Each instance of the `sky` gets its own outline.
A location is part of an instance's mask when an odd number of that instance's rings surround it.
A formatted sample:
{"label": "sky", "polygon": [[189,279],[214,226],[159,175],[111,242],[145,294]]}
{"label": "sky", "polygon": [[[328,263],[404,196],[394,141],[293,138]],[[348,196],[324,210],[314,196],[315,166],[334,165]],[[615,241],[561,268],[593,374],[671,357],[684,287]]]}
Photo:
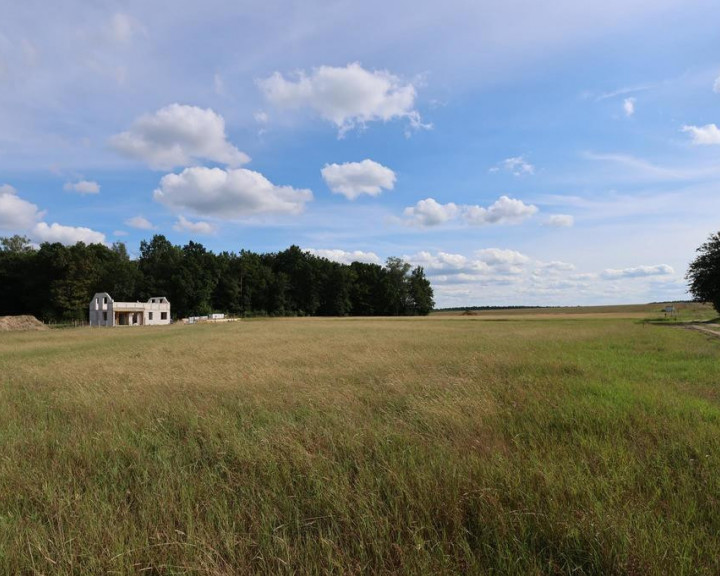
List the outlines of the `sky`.
{"label": "sky", "polygon": [[330,0],[78,1],[0,0],[0,236],[24,234],[34,242],[122,242],[136,255],[141,241],[160,233],[179,246],[193,240],[214,251],[278,251],[294,245],[332,260],[382,263],[392,255],[422,267],[433,284],[437,306],[614,304],[688,299],[684,275],[697,247],[720,225],[720,2],[683,0],[529,1]]}

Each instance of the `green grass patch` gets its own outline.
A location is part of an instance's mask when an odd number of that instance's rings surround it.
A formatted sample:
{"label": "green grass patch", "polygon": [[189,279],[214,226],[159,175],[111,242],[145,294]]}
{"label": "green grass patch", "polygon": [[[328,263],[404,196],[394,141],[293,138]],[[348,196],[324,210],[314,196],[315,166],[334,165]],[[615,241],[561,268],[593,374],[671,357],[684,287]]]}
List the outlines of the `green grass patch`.
{"label": "green grass patch", "polygon": [[720,521],[720,339],[683,329],[644,325],[635,318],[511,318],[506,322],[488,322],[480,316],[418,319],[282,319],[218,325],[120,329],[88,329],[0,334],[0,574],[148,573],[153,574],[324,573],[633,574],[718,574]]}

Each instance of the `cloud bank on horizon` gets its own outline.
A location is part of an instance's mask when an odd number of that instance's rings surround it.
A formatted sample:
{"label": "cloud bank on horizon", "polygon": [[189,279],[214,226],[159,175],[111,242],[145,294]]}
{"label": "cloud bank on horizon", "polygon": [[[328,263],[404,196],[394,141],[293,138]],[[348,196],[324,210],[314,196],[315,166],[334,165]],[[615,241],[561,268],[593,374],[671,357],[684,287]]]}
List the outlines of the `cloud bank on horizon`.
{"label": "cloud bank on horizon", "polygon": [[296,11],[291,0],[275,3],[218,1],[222,18],[208,19],[204,3],[181,0],[173,7],[129,0],[119,10],[72,0],[62,6],[47,5],[40,20],[33,2],[7,7],[0,29],[0,235],[25,234],[35,242],[126,242],[133,253],[140,240],[159,232],[178,244],[197,237],[211,249],[272,251],[296,244],[317,255],[341,262],[381,263],[393,255],[424,267],[435,288],[437,305],[617,303],[687,298],[683,274],[698,245],[717,228],[720,136],[720,40],[712,25],[720,11],[701,0],[611,0],[581,4],[563,0],[545,6],[526,0],[510,4],[451,1],[449,6],[403,0],[389,5],[375,0],[331,9],[311,3]]}

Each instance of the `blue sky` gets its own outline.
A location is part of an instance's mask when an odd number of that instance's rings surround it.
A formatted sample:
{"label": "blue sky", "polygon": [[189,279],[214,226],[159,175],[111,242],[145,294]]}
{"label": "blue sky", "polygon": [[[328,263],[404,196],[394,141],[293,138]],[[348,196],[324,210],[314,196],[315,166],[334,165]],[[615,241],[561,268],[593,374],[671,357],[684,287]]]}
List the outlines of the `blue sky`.
{"label": "blue sky", "polygon": [[177,244],[196,240],[213,250],[279,251],[293,244],[335,260],[381,262],[394,255],[426,268],[440,306],[496,304],[601,304],[687,298],[684,274],[697,246],[720,227],[720,38],[718,1],[635,0],[595,2],[467,1],[306,1],[42,2],[30,0],[5,6],[0,24],[0,235],[25,234],[35,241],[124,241],[133,254],[142,240],[160,232]]}

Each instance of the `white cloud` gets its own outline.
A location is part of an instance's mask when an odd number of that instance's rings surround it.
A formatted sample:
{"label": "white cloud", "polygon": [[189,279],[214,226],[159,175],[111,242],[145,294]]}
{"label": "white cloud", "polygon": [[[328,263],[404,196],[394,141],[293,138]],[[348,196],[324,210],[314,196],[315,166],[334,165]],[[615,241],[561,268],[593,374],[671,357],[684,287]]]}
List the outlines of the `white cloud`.
{"label": "white cloud", "polygon": [[406,207],[403,214],[408,218],[408,223],[424,227],[442,224],[456,217],[459,212],[458,206],[455,203],[441,204],[432,198],[428,198],[418,202],[414,207]]}
{"label": "white cloud", "polygon": [[277,72],[265,79],[258,80],[258,85],[268,100],[279,107],[292,108],[309,107],[325,119],[334,123],[338,128],[341,136],[347,131],[374,121],[386,122],[399,118],[407,118],[412,128],[429,128],[421,122],[420,114],[415,110],[416,88],[410,83],[405,83],[398,77],[386,71],[368,71],[358,63],[352,63],[344,67],[320,66],[307,75],[304,71],[297,72],[294,79],[288,80]]}
{"label": "white cloud", "polygon": [[434,283],[447,284],[459,284],[506,285],[525,272],[530,262],[530,258],[519,252],[512,250],[493,248],[477,250],[472,257],[459,254],[440,251],[436,253],[422,251],[403,258],[416,266],[422,266]]}
{"label": "white cloud", "polygon": [[549,216],[545,223],[546,226],[555,227],[572,227],[574,224],[574,218],[572,215],[560,214],[554,214]]}
{"label": "white cloud", "polygon": [[519,223],[535,214],[539,210],[536,206],[526,204],[520,200],[510,198],[506,196],[502,196],[489,207],[484,207],[477,205],[457,205],[453,203],[441,204],[432,198],[419,201],[415,206],[405,208],[404,214],[407,219],[405,223],[424,227],[436,226],[460,217],[468,224],[473,225],[502,224],[515,224]]}
{"label": "white cloud", "polygon": [[39,242],[47,242],[54,243],[58,242],[65,245],[72,245],[78,242],[83,242],[87,244],[92,244],[97,243],[102,244],[106,243],[105,235],[101,233],[85,227],[77,227],[65,226],[55,223],[49,225],[45,222],[40,222],[34,226],[31,233],[32,238]]}
{"label": "white cloud", "polygon": [[535,167],[525,160],[523,156],[518,156],[505,159],[499,163],[494,167],[490,169],[490,172],[497,172],[501,169],[516,176],[533,175],[535,172]]}
{"label": "white cloud", "polygon": [[269,115],[265,112],[261,110],[254,112],[253,116],[256,122],[260,124],[266,124],[269,120]]}
{"label": "white cloud", "polygon": [[265,213],[301,213],[305,204],[314,197],[309,189],[298,189],[288,186],[276,186],[260,173],[244,169],[228,169],[196,167],[185,169],[179,174],[168,174],[161,179],[159,188],[154,191],[154,199],[168,207],[180,210],[188,210],[196,214],[226,219],[230,219]]}
{"label": "white cloud", "polygon": [[380,264],[381,260],[377,254],[373,252],[367,252],[358,250],[354,251],[346,251],[338,249],[316,249],[310,248],[304,250],[312,254],[336,262],[346,264],[350,264],[353,262],[359,262],[375,264]]}
{"label": "white cloud", "polygon": [[480,259],[472,259],[460,254],[449,253],[441,251],[434,254],[427,251],[422,251],[413,255],[404,257],[404,259],[417,266],[421,266],[427,271],[430,276],[439,275],[453,275],[466,274],[473,275],[486,273],[490,271],[490,266],[485,262]]}
{"label": "white cloud", "polygon": [[510,266],[522,265],[526,264],[529,260],[527,256],[517,251],[507,249],[490,248],[486,249],[482,249],[475,252],[477,258],[492,267],[512,265]]}
{"label": "white cloud", "polygon": [[142,216],[136,216],[125,220],[124,223],[128,226],[136,229],[145,230],[151,230],[156,227],[148,220]]}
{"label": "white cloud", "polygon": [[[637,85],[633,86],[625,87],[611,91],[599,94],[595,99],[596,101],[600,101],[625,95],[638,92],[645,91],[653,89],[656,86],[652,84],[646,84],[644,85]],[[592,93],[588,93],[588,96],[592,96]]]}
{"label": "white cloud", "polygon": [[535,263],[536,267],[536,274],[540,271],[547,271],[552,273],[567,272],[575,270],[575,265],[565,262],[561,261],[557,261],[543,262],[540,261]]}
{"label": "white cloud", "polygon": [[170,169],[180,166],[189,166],[202,159],[216,162],[235,167],[249,162],[250,158],[230,143],[227,139],[224,118],[212,110],[187,105],[173,104],[159,110],[153,114],[144,115],[135,120],[129,130],[111,137],[110,146],[120,153],[131,158],[142,160],[155,169]]}
{"label": "white cloud", "polygon": [[173,227],[174,230],[181,232],[188,232],[196,234],[212,234],[216,231],[216,227],[212,224],[204,221],[191,221],[180,215]]}
{"label": "white cloud", "polygon": [[715,79],[713,87],[713,91],[716,93],[720,93],[720,76],[717,76],[719,77]]}
{"label": "white cloud", "polygon": [[122,43],[126,43],[130,41],[135,33],[140,27],[135,20],[128,15],[123,13],[117,13],[113,15],[111,22],[111,37],[117,42]]}
{"label": "white cloud", "polygon": [[652,276],[664,276],[674,274],[674,269],[666,264],[661,264],[659,265],[653,265],[649,266],[645,265],[622,269],[606,269],[601,273],[601,277],[608,279],[645,277]]}
{"label": "white cloud", "polygon": [[69,192],[76,192],[80,194],[98,194],[100,191],[100,186],[97,182],[93,181],[82,180],[77,182],[67,182],[63,187],[64,191]]}
{"label": "white cloud", "polygon": [[382,189],[392,190],[396,179],[395,173],[390,169],[369,159],[365,159],[361,162],[349,162],[341,164],[326,164],[321,171],[322,176],[332,192],[343,195],[350,200],[354,200],[363,193],[372,196],[380,195]]}
{"label": "white cloud", "polygon": [[477,250],[471,254],[424,251],[402,257],[413,265],[423,266],[434,287],[436,296],[442,306],[493,305],[547,305],[553,303],[565,305],[596,302],[600,299],[619,303],[631,301],[646,301],[653,286],[671,286],[675,294],[678,285],[684,288],[684,283],[677,281],[672,268],[664,264],[653,266],[641,266],[616,270],[610,269],[600,272],[587,272],[577,273],[573,264],[561,260],[547,261],[534,260],[524,253],[512,249],[487,248]]}
{"label": "white cloud", "polygon": [[5,184],[0,186],[0,230],[24,230],[30,228],[36,221],[42,217],[44,213],[39,211],[37,206],[17,196],[17,191],[10,185]]}
{"label": "white cloud", "polygon": [[624,98],[623,105],[623,110],[626,116],[629,117],[633,116],[635,112],[635,108],[636,98],[632,97]]}
{"label": "white cloud", "polygon": [[685,125],[680,131],[688,133],[691,135],[694,144],[703,145],[715,145],[720,144],[720,130],[714,123],[703,126],[697,126]]}
{"label": "white cloud", "polygon": [[463,206],[463,217],[468,224],[475,225],[498,224],[513,224],[518,223],[530,217],[539,211],[536,206],[526,204],[520,200],[510,198],[506,196],[501,196],[497,201],[487,208],[479,206]]}

